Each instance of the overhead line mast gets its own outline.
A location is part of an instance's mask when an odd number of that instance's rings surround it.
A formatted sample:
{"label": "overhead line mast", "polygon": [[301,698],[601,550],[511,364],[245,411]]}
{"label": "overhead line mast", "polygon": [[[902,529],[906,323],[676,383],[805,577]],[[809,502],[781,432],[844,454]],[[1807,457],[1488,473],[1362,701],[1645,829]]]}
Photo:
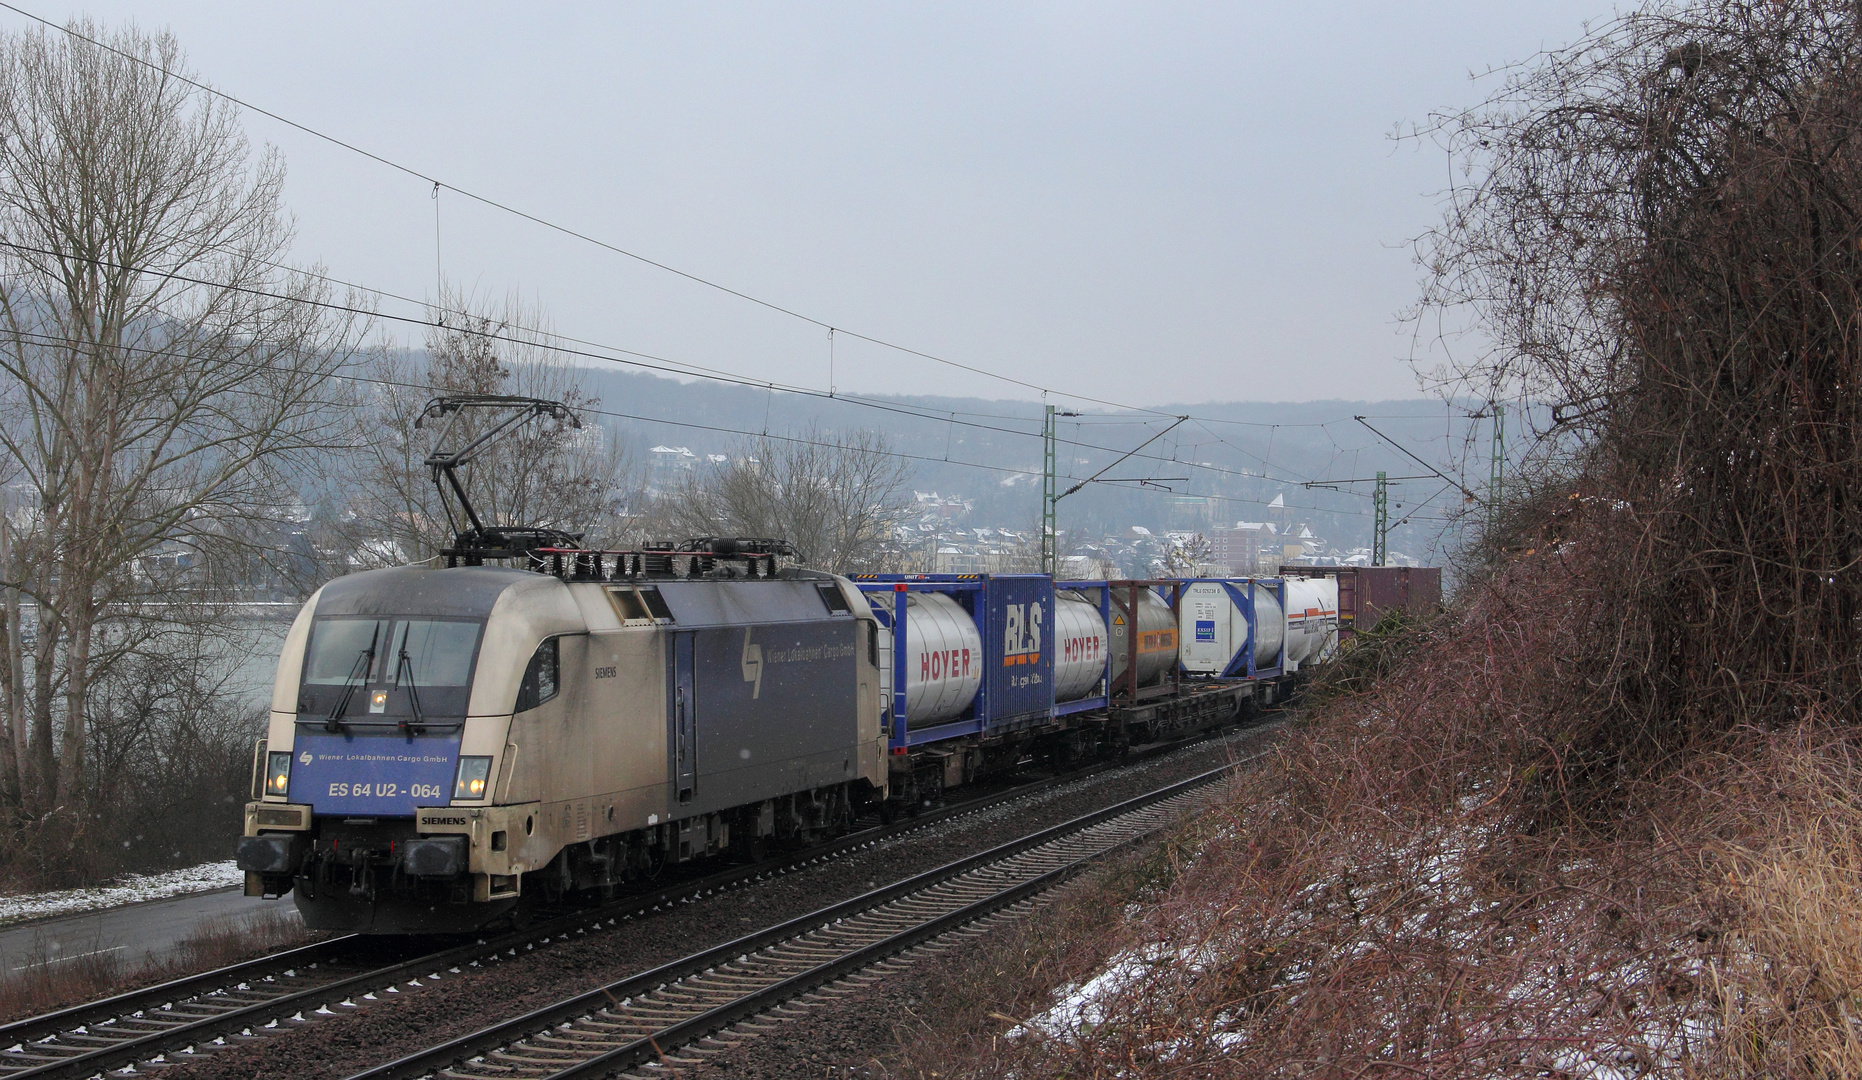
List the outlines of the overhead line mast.
{"label": "overhead line mast", "polygon": [[1505,462],[1504,427],[1505,405],[1492,402],[1493,415],[1492,446],[1490,456],[1490,483],[1488,513],[1488,528],[1491,533],[1497,521],[1502,495],[1503,475]]}
{"label": "overhead line mast", "polygon": [[1041,564],[1043,572],[1053,576],[1057,560],[1056,407],[1049,403],[1045,408],[1043,434],[1044,471],[1043,476],[1043,506]]}
{"label": "overhead line mast", "polygon": [[1372,556],[1372,565],[1380,567],[1386,565],[1387,560],[1388,508],[1388,483],[1386,471],[1377,471],[1373,499],[1374,514]]}

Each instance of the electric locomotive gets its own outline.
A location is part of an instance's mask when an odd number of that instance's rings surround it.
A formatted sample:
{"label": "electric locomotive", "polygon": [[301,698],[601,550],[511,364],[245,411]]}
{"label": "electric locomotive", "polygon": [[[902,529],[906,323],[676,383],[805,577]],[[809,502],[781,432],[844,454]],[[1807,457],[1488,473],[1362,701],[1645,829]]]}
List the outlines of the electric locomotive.
{"label": "electric locomotive", "polygon": [[470,931],[511,912],[526,891],[548,897],[615,884],[673,862],[760,842],[810,839],[844,827],[858,810],[884,797],[884,742],[880,729],[876,623],[844,578],[793,571],[756,579],[580,580],[500,567],[382,569],[336,579],[306,603],[284,642],[262,761],[260,797],[250,805],[238,863],[248,871],[248,893],[291,893],[312,928],[392,932]]}

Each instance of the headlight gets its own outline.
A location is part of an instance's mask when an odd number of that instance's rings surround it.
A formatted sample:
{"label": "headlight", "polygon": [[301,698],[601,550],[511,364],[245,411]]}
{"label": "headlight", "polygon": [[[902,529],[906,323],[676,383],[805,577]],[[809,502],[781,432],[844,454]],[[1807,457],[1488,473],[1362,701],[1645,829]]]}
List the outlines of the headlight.
{"label": "headlight", "polygon": [[492,758],[488,756],[462,756],[459,761],[453,799],[478,800],[486,797],[489,774]]}
{"label": "headlight", "polygon": [[268,753],[265,788],[265,795],[284,796],[288,791],[292,754],[288,751],[274,751]]}

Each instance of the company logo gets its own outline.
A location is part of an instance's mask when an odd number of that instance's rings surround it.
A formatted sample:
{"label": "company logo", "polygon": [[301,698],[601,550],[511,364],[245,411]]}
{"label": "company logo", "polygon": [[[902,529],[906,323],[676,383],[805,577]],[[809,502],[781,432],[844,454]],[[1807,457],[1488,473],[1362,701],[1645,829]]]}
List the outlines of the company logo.
{"label": "company logo", "polygon": [[313,754],[308,750],[304,750],[299,756],[300,763],[307,765],[311,764],[314,759]]}
{"label": "company logo", "polygon": [[1004,635],[1004,666],[1038,663],[1042,649],[1042,631],[1044,616],[1042,605],[1037,602],[1026,604],[1008,604],[1005,608]]}
{"label": "company logo", "polygon": [[420,820],[422,824],[430,826],[441,825],[463,826],[469,822],[465,816],[449,816],[423,815]]}
{"label": "company logo", "polygon": [[763,654],[760,644],[753,643],[751,639],[752,629],[746,626],[741,661],[741,668],[744,680],[753,684],[753,699],[760,698],[760,686],[763,669]]}
{"label": "company logo", "polygon": [[921,665],[921,681],[934,681],[949,677],[960,678],[970,676],[972,669],[972,649],[960,649],[936,650],[921,653],[919,657]]}
{"label": "company logo", "polygon": [[1215,642],[1215,623],[1211,620],[1196,620],[1195,625],[1195,641],[1200,642]]}
{"label": "company logo", "polygon": [[1061,662],[1072,663],[1102,660],[1104,639],[1097,635],[1076,635],[1062,639],[1057,643]]}

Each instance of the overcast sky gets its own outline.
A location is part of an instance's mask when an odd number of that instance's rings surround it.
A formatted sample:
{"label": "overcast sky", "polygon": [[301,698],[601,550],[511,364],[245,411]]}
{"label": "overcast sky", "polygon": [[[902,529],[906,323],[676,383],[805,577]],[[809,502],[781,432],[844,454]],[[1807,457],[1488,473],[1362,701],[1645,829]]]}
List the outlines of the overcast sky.
{"label": "overcast sky", "polygon": [[[1308,4],[759,4],[600,5],[103,3],[60,9],[27,0],[26,9],[57,21],[76,14],[173,30],[199,73],[222,90],[432,176],[677,268],[844,328],[1036,384],[1131,403],[1417,396],[1398,312],[1416,292],[1406,240],[1433,222],[1448,163],[1432,147],[1392,142],[1392,128],[1484,95],[1469,75],[1569,41],[1611,10],[1605,0]],[[831,373],[826,331],[443,192],[436,207],[427,184],[255,115],[247,131],[284,151],[300,258],[345,279],[419,299],[433,292],[437,270],[485,296],[521,289],[567,335],[791,384],[826,388]],[[840,336],[834,345],[834,383],[850,391],[1036,397],[1035,392]]]}

